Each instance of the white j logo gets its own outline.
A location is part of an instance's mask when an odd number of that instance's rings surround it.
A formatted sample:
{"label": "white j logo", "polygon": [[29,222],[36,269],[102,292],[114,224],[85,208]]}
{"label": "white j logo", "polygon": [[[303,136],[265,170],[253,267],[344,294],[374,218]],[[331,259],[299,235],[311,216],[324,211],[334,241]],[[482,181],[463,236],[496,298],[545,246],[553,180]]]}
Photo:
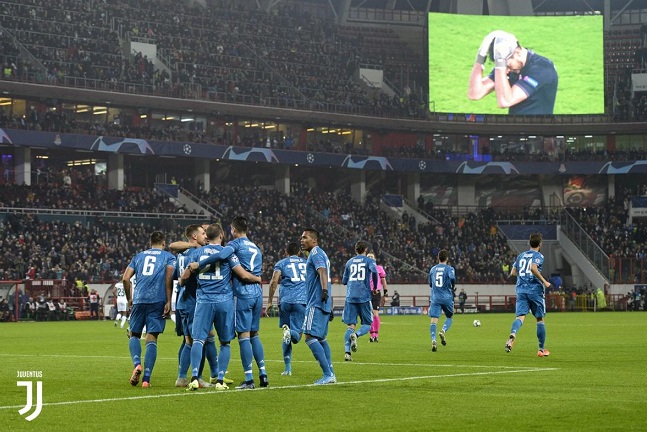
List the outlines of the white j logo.
{"label": "white j logo", "polygon": [[[22,386],[27,388],[26,404],[23,408],[19,410],[19,414],[23,415],[30,411],[33,405],[32,399],[33,399],[33,381],[17,381],[17,386]],[[42,409],[42,381],[36,381],[36,408],[34,412],[25,418],[26,420],[31,421],[38,417]]]}

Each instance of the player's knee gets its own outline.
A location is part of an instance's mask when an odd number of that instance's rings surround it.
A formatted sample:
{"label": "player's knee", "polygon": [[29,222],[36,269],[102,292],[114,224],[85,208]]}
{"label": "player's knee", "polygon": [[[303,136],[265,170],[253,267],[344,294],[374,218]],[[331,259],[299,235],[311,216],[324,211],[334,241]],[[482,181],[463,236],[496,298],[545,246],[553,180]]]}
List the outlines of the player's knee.
{"label": "player's knee", "polygon": [[130,336],[132,338],[140,339],[142,334],[143,333],[132,333],[131,331]]}

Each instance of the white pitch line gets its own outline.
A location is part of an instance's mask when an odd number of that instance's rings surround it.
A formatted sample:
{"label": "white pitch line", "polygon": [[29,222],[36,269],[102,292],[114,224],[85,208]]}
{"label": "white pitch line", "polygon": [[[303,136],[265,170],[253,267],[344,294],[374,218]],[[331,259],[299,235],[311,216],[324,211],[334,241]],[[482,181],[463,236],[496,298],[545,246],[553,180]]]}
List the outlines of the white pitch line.
{"label": "white pitch line", "polygon": [[[423,363],[425,364],[415,363],[394,363],[353,361],[352,363],[342,363],[351,366],[357,365],[382,366],[398,366],[402,367],[406,366],[425,367],[431,366],[436,367],[453,367],[476,368],[520,369],[529,370],[544,369],[540,367],[526,366],[481,365],[449,364]],[[119,360],[129,359],[127,355],[121,356],[100,356],[78,355],[50,354],[6,354],[0,353],[0,357],[32,357],[36,356],[40,357],[63,358],[77,358]],[[292,360],[292,363],[317,363],[316,360]],[[157,360],[169,361],[170,360],[177,361],[177,357],[157,357]],[[284,363],[283,359],[278,360],[270,359],[266,359],[265,363]]]}
{"label": "white pitch line", "polygon": [[[432,375],[412,377],[405,377],[382,379],[339,382],[322,386],[323,387],[334,385],[351,385],[377,383],[412,380],[422,380],[429,379],[492,375],[548,371],[555,371],[559,368],[538,368],[530,370],[526,369],[520,370],[514,370],[483,372],[463,373],[440,375]],[[48,406],[71,405],[93,403],[100,403],[116,401],[135,400],[152,399],[174,397],[181,397],[197,395],[232,394],[241,394],[245,391],[234,391],[224,391],[218,392],[214,391],[188,392],[153,395],[85,400],[68,401],[47,403],[43,403],[43,406]],[[315,384],[305,384],[301,385],[293,385],[262,388],[257,388],[250,391],[264,391],[307,388],[311,387],[315,387]],[[17,405],[13,406],[0,406],[0,410],[9,409],[23,408],[25,405]]]}

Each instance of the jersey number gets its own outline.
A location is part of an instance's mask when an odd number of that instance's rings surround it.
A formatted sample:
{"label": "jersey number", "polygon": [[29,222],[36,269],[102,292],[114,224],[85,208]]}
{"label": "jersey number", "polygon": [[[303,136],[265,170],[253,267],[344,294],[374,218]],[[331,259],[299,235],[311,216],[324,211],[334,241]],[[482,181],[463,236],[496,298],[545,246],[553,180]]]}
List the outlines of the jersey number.
{"label": "jersey number", "polygon": [[350,269],[350,273],[349,282],[360,281],[364,281],[366,278],[366,267],[365,263],[361,263],[357,264],[351,264]]}
{"label": "jersey number", "polygon": [[435,278],[435,286],[439,288],[443,287],[444,285],[444,270],[442,269],[440,269],[436,271]]}
{"label": "jersey number", "polygon": [[250,273],[254,271],[254,263],[255,259],[259,252],[259,251],[257,248],[249,247],[249,252],[252,252],[252,256],[250,262],[250,267],[249,271]]}
{"label": "jersey number", "polygon": [[145,258],[143,266],[142,275],[146,276],[150,276],[154,273],[156,260],[156,256],[149,255]]}
{"label": "jersey number", "polygon": [[[223,278],[220,271],[220,262],[216,262],[207,266],[204,270],[199,273],[198,279],[203,280],[222,280]],[[207,255],[202,255],[198,261],[205,259],[209,256]]]}
{"label": "jersey number", "polygon": [[299,263],[298,265],[298,269],[297,271],[297,266],[293,263],[292,263],[288,265],[288,268],[290,268],[292,272],[292,276],[290,280],[295,283],[302,281],[301,282],[305,281],[306,268],[306,264],[304,263]]}
{"label": "jersey number", "polygon": [[532,260],[521,259],[519,262],[519,276],[521,277],[525,277],[532,276],[531,268],[532,264]]}

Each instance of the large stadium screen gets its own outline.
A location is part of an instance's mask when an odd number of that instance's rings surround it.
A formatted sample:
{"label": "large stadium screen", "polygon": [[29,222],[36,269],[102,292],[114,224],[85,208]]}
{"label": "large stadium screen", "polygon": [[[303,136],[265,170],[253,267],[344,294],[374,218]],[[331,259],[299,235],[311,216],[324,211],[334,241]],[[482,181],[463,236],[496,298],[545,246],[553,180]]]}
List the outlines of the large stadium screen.
{"label": "large stadium screen", "polygon": [[[603,19],[602,15],[572,16],[485,16],[429,13],[428,17],[429,107],[431,111],[451,113],[537,115],[566,114],[604,114]],[[493,54],[500,70],[508,75],[509,93],[502,80],[497,87]],[[482,70],[476,64],[477,51],[488,52]],[[501,31],[490,46],[487,42],[487,35],[496,30]]]}

